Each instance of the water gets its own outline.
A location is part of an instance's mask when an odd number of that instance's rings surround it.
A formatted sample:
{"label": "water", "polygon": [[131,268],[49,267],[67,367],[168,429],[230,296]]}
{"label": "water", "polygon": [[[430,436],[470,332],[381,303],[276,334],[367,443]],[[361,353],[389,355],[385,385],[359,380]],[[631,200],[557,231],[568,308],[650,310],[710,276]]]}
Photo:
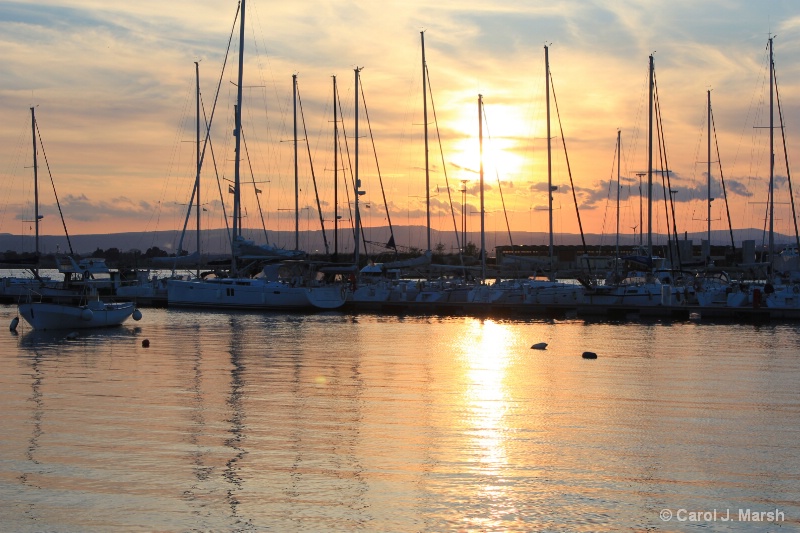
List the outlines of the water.
{"label": "water", "polygon": [[[800,327],[795,324],[764,326],[692,323],[594,323],[577,320],[554,321],[326,314],[221,313],[147,309],[141,322],[66,339],[65,333],[38,333],[20,324],[19,334],[0,334],[0,530],[25,532],[186,531],[592,531],[647,530],[752,531],[800,529]],[[752,522],[753,511],[783,512],[772,523]],[[0,306],[0,323],[9,324],[16,309]],[[549,342],[547,351],[530,350],[532,343]],[[596,351],[598,360],[581,359],[584,350]],[[739,510],[751,510],[750,521],[739,521]]]}

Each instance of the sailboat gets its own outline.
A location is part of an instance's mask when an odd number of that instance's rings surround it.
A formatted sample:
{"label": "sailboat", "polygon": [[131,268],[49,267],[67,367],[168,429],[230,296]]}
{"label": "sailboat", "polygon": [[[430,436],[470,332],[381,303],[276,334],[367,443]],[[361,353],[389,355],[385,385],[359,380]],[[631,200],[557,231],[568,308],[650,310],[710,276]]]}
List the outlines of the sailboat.
{"label": "sailboat", "polygon": [[552,157],[551,136],[550,89],[551,83],[549,63],[549,47],[545,45],[545,80],[547,144],[548,176],[548,233],[549,237],[548,254],[548,269],[550,273],[549,279],[530,279],[523,281],[521,285],[522,295],[522,303],[529,306],[570,305],[583,302],[583,287],[577,284],[560,282],[555,279],[554,268],[555,261],[554,252],[553,207],[553,192],[558,189],[552,185]]}
{"label": "sailboat", "polygon": [[[79,303],[48,301],[44,301],[46,297],[52,298],[54,293],[59,293],[59,286],[45,285],[38,288],[28,287],[26,301],[18,304],[18,314],[35,329],[78,329],[117,326],[132,316],[138,321],[142,316],[133,302],[115,303],[100,301],[97,290],[99,285],[108,283],[107,279],[92,279],[92,271],[108,273],[104,263],[96,265],[87,259],[78,264],[70,256],[66,260],[70,266],[65,267],[59,264],[59,269],[65,276],[65,287],[71,282],[70,274],[81,273],[80,286],[84,296]],[[38,173],[35,108],[31,107],[31,118],[33,142],[33,163],[35,188],[35,209],[37,245],[37,261],[38,259],[38,227],[40,218],[38,208]],[[75,296],[77,292],[73,289],[65,291],[61,288],[61,295]],[[12,320],[11,330],[15,329],[19,318]],[[33,270],[38,276],[38,268]]]}
{"label": "sailboat", "polygon": [[[424,32],[420,32],[421,42],[423,113],[426,193],[426,222],[427,250],[419,257],[379,264],[370,263],[359,271],[359,279],[350,296],[350,301],[360,307],[381,307],[385,304],[392,302],[396,304],[430,303],[444,299],[448,294],[442,289],[427,283],[399,279],[399,274],[405,269],[419,268],[430,265],[432,259],[430,209],[430,184],[428,138],[428,115],[427,92],[428,75],[425,55]],[[355,71],[356,96],[355,103],[355,177],[356,189],[360,188],[358,157],[359,137],[357,133],[359,125],[358,116],[359,104],[360,71],[358,67]],[[359,266],[359,248],[360,214],[358,209],[359,195],[364,193],[357,190],[355,196],[356,237],[355,242],[355,265]]]}
{"label": "sailboat", "polygon": [[[172,307],[257,309],[335,309],[345,304],[346,290],[344,286],[326,284],[315,275],[307,276],[297,270],[301,266],[294,262],[287,265],[273,264],[266,267],[255,277],[239,276],[236,263],[243,258],[241,247],[248,244],[242,237],[240,224],[241,214],[241,194],[240,171],[242,136],[242,103],[246,1],[241,0],[239,11],[239,45],[237,99],[235,110],[235,145],[233,198],[233,214],[231,275],[227,277],[209,277],[190,280],[168,280],[167,285],[167,304]],[[284,277],[281,271],[292,270],[290,277]]]}
{"label": "sailboat", "polygon": [[[778,93],[774,66],[773,51],[773,38],[770,36],[768,43],[769,48],[770,78],[770,129],[770,169],[769,192],[769,269],[771,278],[764,286],[765,303],[768,308],[779,309],[800,309],[800,284],[790,282],[790,276],[784,279],[775,275],[776,264],[783,266],[783,257],[777,253],[774,240],[774,201],[775,183],[774,168],[775,164],[774,151],[774,103],[775,97]],[[792,198],[792,213],[795,220],[795,232],[798,243],[794,249],[788,248],[787,258],[792,256],[796,263],[797,248],[800,248],[800,237],[797,237],[797,225],[794,213],[794,199]],[[780,97],[778,96],[778,110],[781,121],[780,127],[783,137],[785,134],[782,111],[780,104]],[[787,177],[789,176],[788,161],[788,156],[786,162]],[[783,145],[785,156],[786,146],[785,137],[784,138]],[[788,191],[792,191],[790,178]],[[753,300],[755,303],[757,297],[753,293]]]}

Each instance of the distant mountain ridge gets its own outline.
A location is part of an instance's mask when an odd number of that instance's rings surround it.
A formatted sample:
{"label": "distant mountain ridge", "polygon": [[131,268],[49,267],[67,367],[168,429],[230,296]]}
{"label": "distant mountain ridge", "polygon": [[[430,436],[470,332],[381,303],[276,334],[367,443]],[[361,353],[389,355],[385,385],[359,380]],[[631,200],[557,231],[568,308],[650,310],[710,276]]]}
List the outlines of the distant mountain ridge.
{"label": "distant mountain ridge", "polygon": [[[143,252],[154,247],[172,253],[177,249],[181,233],[176,230],[151,232],[136,232],[105,234],[71,235],[70,239],[74,253],[85,256],[99,249],[116,248],[124,252],[136,249]],[[398,226],[393,228],[395,241],[400,249],[416,248],[423,251],[427,246],[426,229],[422,226]],[[294,232],[282,232],[268,231],[266,239],[263,230],[250,229],[244,232],[246,238],[254,240],[256,244],[264,244],[267,238],[270,244],[293,250],[295,239]],[[202,253],[225,253],[229,251],[228,240],[224,229],[202,231]],[[34,236],[3,233],[0,237],[0,251],[33,252],[35,248]],[[311,253],[325,253],[321,230],[300,232],[300,248]],[[547,245],[549,241],[547,232],[513,231],[512,236],[514,245]],[[390,238],[389,227],[365,228],[364,235],[370,246],[370,253],[376,253]],[[39,236],[41,252],[46,254],[70,251],[66,236]],[[447,254],[457,248],[455,233],[431,229],[431,242],[433,249],[441,242]],[[743,240],[754,240],[758,246],[765,238],[763,230],[751,228],[734,230],[734,239],[738,249]],[[495,247],[510,244],[507,231],[493,231],[486,234],[486,246],[492,253]],[[586,244],[592,246],[615,246],[615,235],[586,234]],[[353,233],[349,228],[339,230],[339,253],[352,252]],[[554,236],[554,245],[559,246],[581,246],[580,234],[559,234]],[[730,236],[727,230],[712,231],[712,245],[720,246],[730,245]],[[196,249],[196,233],[188,230],[183,240],[182,249],[192,252]],[[794,237],[776,233],[775,240],[777,246],[791,245],[795,243]],[[620,237],[620,245],[627,246],[638,243],[638,235],[627,234]],[[706,232],[689,234],[685,236],[698,245],[706,236]],[[480,235],[476,232],[469,232],[466,240],[480,247]],[[653,243],[662,247],[668,241],[665,235],[653,235]],[[332,253],[334,240],[332,230],[326,230],[329,248]]]}

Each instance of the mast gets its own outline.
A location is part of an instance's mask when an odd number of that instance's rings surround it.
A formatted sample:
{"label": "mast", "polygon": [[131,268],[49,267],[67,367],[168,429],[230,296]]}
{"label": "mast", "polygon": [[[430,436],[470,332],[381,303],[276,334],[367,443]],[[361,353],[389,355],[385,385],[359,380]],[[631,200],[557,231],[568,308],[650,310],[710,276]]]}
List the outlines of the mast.
{"label": "mast", "polygon": [[297,124],[297,74],[292,74],[293,86],[293,133],[294,155],[294,173],[295,195],[295,250],[299,250],[299,185],[298,162],[298,147]]}
{"label": "mast", "polygon": [[484,172],[483,149],[483,104],[482,95],[478,94],[478,99],[479,137],[480,179],[480,221],[481,243],[481,277],[484,282],[486,278],[486,261],[485,238],[485,219],[484,196]]}
{"label": "mast", "polygon": [[[618,129],[617,140],[617,184],[616,207],[616,259],[618,259],[620,255],[619,245],[620,237],[620,172],[621,150],[621,130]],[[615,266],[617,263],[615,260]]]}
{"label": "mast", "polygon": [[240,180],[241,140],[241,115],[243,83],[243,64],[245,29],[245,0],[241,0],[240,30],[238,68],[237,93],[237,103],[235,107],[235,154],[234,177],[234,196],[232,237],[232,253],[231,270],[234,275],[237,269],[236,262],[235,244],[241,235],[240,218],[241,207],[240,202]]}
{"label": "mast", "polygon": [[712,131],[711,126],[711,91],[710,88],[707,92],[708,130],[707,163],[707,237],[709,252],[710,254],[711,240],[711,205],[713,200],[711,196],[711,135]]}
{"label": "mast", "polygon": [[424,138],[425,160],[426,205],[427,250],[431,251],[431,224],[430,201],[430,186],[429,163],[428,128],[427,101],[427,78],[425,54],[424,39],[424,31],[421,31],[422,69],[423,112]]}
{"label": "mast", "polygon": [[647,196],[648,200],[647,211],[647,244],[649,257],[653,257],[652,226],[652,195],[653,185],[652,181],[653,163],[653,118],[654,96],[654,58],[652,54],[649,57],[649,93],[648,116],[648,155],[647,186]]}
{"label": "mast", "polygon": [[201,167],[200,144],[200,97],[199,74],[199,62],[195,62],[196,70],[196,180],[195,184],[196,192],[196,247],[198,255],[198,259],[196,275],[199,280],[200,276],[200,264],[201,260],[200,235],[201,212],[200,199],[200,177]]}
{"label": "mast", "polygon": [[769,72],[770,78],[770,118],[769,133],[770,141],[770,168],[769,191],[769,246],[770,274],[773,268],[774,252],[774,155],[774,97],[774,72],[773,49],[773,39],[771,36],[768,41],[769,45],[769,58],[770,68]]}
{"label": "mast", "polygon": [[40,226],[38,180],[37,146],[36,137],[36,130],[35,109],[33,106],[30,108],[31,114],[32,142],[33,150],[34,195],[34,211],[35,243],[35,251],[37,262],[37,267],[35,272],[38,277],[38,270],[39,254],[40,250],[39,245],[39,232]]}
{"label": "mast", "polygon": [[361,184],[359,176],[359,137],[358,132],[359,122],[358,113],[359,107],[358,88],[360,85],[360,67],[354,68],[355,78],[355,86],[354,127],[354,146],[355,198],[355,225],[354,248],[354,260],[357,272],[358,270],[360,255],[359,243],[360,235],[360,224],[359,197],[362,193],[360,189]]}
{"label": "mast", "polygon": [[336,76],[333,74],[333,100],[334,122],[334,258],[338,257],[338,178],[338,128],[337,105],[337,87]]}
{"label": "mast", "polygon": [[552,193],[552,169],[550,115],[550,86],[549,81],[550,77],[549,62],[549,49],[545,44],[545,61],[546,109],[547,149],[548,171],[548,211],[549,223],[548,227],[549,231],[549,260],[551,273],[553,269],[553,257],[554,253],[553,238],[553,232]]}

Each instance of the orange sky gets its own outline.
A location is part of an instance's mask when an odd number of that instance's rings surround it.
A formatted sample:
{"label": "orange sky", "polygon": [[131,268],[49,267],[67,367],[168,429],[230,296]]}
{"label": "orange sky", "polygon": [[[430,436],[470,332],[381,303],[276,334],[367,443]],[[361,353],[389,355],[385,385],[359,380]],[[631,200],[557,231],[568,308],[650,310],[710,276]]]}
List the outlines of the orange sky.
{"label": "orange sky", "polygon": [[[694,2],[556,2],[444,1],[432,7],[422,2],[279,3],[249,0],[246,22],[244,128],[249,160],[243,163],[245,226],[262,227],[252,190],[257,187],[267,229],[289,230],[294,227],[294,177],[292,135],[292,74],[297,74],[309,147],[300,122],[300,230],[320,228],[309,157],[328,229],[333,217],[333,121],[331,77],[336,74],[351,156],[353,149],[353,68],[359,65],[370,123],[360,121],[360,173],[365,189],[363,218],[368,227],[386,224],[373,144],[393,224],[425,224],[420,29],[424,31],[434,110],[429,99],[432,226],[447,231],[453,226],[444,170],[450,185],[458,227],[462,210],[461,180],[466,180],[470,231],[478,227],[478,93],[485,96],[484,140],[487,230],[505,232],[498,179],[512,230],[547,231],[544,43],[549,43],[550,64],[574,183],[585,232],[614,234],[616,214],[616,130],[622,130],[621,232],[631,234],[639,223],[638,172],[646,170],[647,56],[655,52],[656,77],[679,232],[706,229],[706,91],[711,88],[716,129],[734,227],[762,227],[769,171],[767,152],[767,36],[776,33],[775,56],[790,159],[799,145],[800,66],[791,51],[798,49],[800,18],[793,2],[733,2],[717,5]],[[0,69],[0,162],[6,193],[0,203],[0,232],[30,235],[33,216],[30,109],[34,104],[46,158],[71,234],[181,229],[194,178],[194,61],[199,60],[204,109],[210,114],[237,3],[233,2],[142,2],[119,6],[93,0],[48,3],[0,2]],[[202,177],[203,228],[224,225],[219,191],[232,176],[232,130],[236,52],[235,43],[222,83],[211,134],[219,182],[209,155]],[[554,231],[571,234],[578,230],[556,110],[552,105]],[[40,160],[41,233],[63,234],[46,165]],[[776,228],[790,234],[791,216],[782,149],[776,151]],[[712,169],[712,226],[719,230],[727,227],[717,166]],[[663,203],[658,204],[653,230],[666,232]],[[348,225],[347,200],[341,174],[339,208]]]}

